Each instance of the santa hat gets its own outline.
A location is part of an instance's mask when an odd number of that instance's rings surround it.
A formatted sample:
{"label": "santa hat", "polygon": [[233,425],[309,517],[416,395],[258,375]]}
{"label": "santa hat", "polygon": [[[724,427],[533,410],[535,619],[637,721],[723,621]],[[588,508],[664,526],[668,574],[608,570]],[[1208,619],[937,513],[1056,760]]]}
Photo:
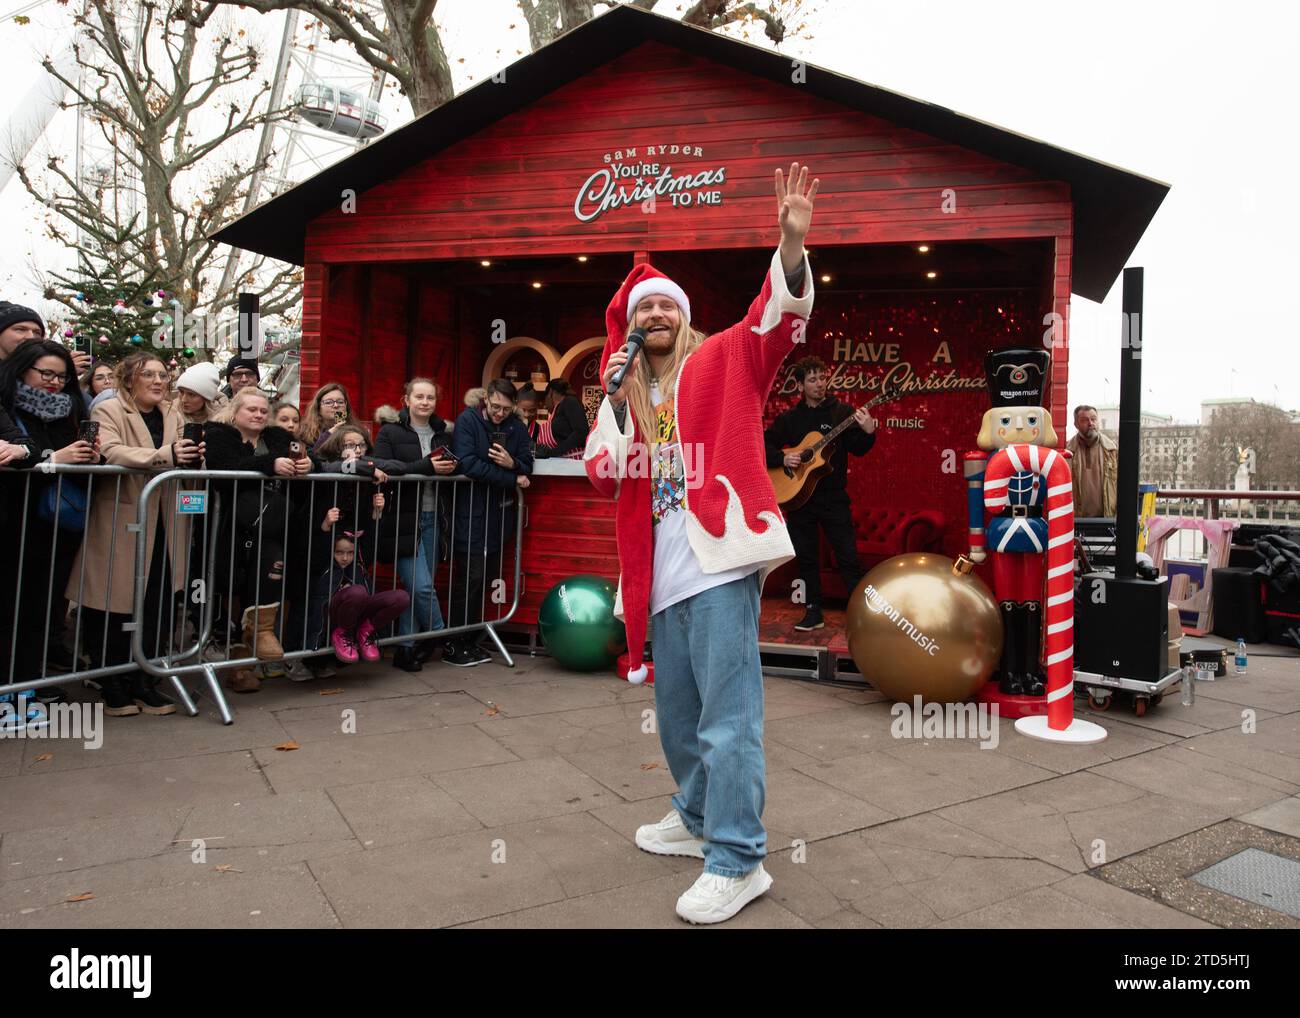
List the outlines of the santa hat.
{"label": "santa hat", "polygon": [[[646,635],[653,562],[653,537],[651,526],[650,481],[645,476],[631,476],[623,480],[618,495],[616,514],[619,549],[623,613],[631,662],[642,662]],[[628,324],[638,303],[647,296],[666,295],[677,303],[686,322],[690,322],[690,302],[681,287],[658,270],[646,263],[634,267],[611,301],[606,312],[607,338],[599,370],[603,374],[609,357],[625,343]],[[633,684],[644,682],[649,671],[643,662],[629,670],[628,681]],[[588,461],[589,474],[594,468],[594,461]]]}
{"label": "santa hat", "polygon": [[639,302],[646,297],[660,295],[669,297],[677,303],[686,322],[692,320],[689,300],[683,289],[663,273],[649,265],[644,263],[634,267],[610,303],[606,315],[608,340],[602,360],[602,372],[609,355],[624,345],[628,325]]}

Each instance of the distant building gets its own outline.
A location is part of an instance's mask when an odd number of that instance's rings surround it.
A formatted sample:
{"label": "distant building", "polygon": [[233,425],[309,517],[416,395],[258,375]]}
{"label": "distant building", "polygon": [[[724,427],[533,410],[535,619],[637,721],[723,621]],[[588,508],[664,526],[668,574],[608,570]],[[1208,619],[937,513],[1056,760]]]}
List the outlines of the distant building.
{"label": "distant building", "polygon": [[1209,425],[1214,414],[1220,410],[1232,407],[1238,407],[1255,405],[1257,401],[1248,397],[1223,397],[1203,400],[1201,404],[1201,423],[1204,427]]}

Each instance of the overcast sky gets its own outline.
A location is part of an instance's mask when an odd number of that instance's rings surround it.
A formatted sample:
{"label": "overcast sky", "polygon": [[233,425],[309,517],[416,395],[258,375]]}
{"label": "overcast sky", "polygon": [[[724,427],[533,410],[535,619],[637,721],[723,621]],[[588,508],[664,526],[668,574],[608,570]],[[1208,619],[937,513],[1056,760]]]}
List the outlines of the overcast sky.
{"label": "overcast sky", "polygon": [[[1145,267],[1144,409],[1194,421],[1201,399],[1237,394],[1300,410],[1300,328],[1290,306],[1300,275],[1300,203],[1292,196],[1300,148],[1295,129],[1295,101],[1300,92],[1300,5],[1285,3],[1174,3],[1097,0],[1085,5],[1034,2],[809,0],[811,40],[783,47],[791,55],[1172,184],[1170,193],[1128,263]],[[527,42],[514,0],[443,0],[437,9],[451,52],[466,55],[466,65],[456,68],[459,86],[482,79]],[[1070,403],[1118,401],[1119,283],[1103,305],[1073,297],[1070,366]],[[6,69],[6,87],[0,97],[0,125],[41,73],[37,53],[49,46],[63,9],[48,1],[27,30],[0,24],[0,56]],[[27,268],[34,248],[22,224],[34,214],[19,182],[0,193],[0,218],[8,227],[0,257],[0,298],[31,301],[37,296]],[[258,25],[267,40],[278,39],[280,15],[268,15]],[[26,0],[0,0],[4,14],[26,7]],[[53,255],[37,244],[34,255],[44,263]],[[664,0],[658,9],[670,14],[679,4]]]}

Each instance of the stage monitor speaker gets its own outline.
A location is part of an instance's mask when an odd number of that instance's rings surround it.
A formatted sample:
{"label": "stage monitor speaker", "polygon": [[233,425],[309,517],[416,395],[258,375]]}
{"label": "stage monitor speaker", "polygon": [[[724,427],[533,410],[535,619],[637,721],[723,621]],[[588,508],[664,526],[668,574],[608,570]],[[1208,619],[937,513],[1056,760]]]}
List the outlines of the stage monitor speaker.
{"label": "stage monitor speaker", "polygon": [[1155,580],[1111,576],[1105,573],[1084,574],[1076,596],[1074,647],[1074,666],[1077,670],[1110,676],[1154,682],[1168,674],[1168,578],[1163,576]]}
{"label": "stage monitor speaker", "polygon": [[1250,644],[1263,643],[1266,637],[1264,610],[1261,593],[1261,581],[1251,569],[1226,567],[1213,570],[1212,580],[1214,635],[1233,641],[1242,636]]}

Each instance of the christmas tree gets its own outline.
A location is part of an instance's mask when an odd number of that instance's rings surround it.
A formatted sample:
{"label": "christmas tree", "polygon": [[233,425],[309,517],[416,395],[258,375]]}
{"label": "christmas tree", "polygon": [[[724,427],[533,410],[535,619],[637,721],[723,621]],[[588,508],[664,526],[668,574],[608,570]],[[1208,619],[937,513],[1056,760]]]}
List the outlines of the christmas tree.
{"label": "christmas tree", "polygon": [[137,350],[154,350],[167,362],[177,358],[182,365],[195,360],[196,352],[192,349],[174,349],[173,321],[184,314],[173,292],[160,284],[157,271],[142,278],[128,278],[110,266],[98,267],[84,259],[73,276],[51,275],[55,282],[46,289],[45,296],[62,304],[69,313],[50,337],[73,348],[87,352],[97,359],[115,363]]}

